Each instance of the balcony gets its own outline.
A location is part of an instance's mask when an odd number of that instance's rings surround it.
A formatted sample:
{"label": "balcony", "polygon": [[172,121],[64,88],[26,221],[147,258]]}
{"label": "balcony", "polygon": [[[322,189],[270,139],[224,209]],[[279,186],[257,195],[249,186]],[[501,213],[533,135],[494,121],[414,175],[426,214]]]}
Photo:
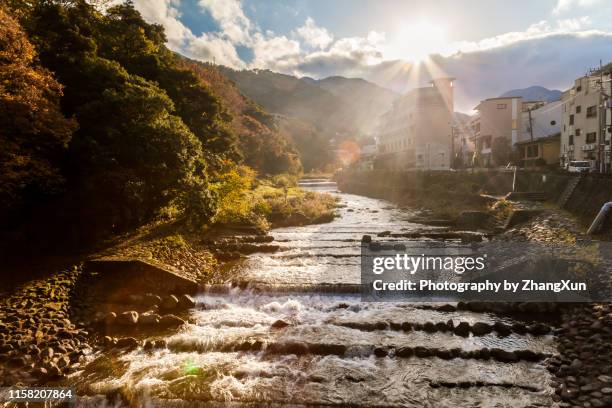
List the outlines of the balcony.
{"label": "balcony", "polygon": [[596,144],[586,144],[582,146],[581,145],[581,150],[584,151],[592,151],[596,149]]}

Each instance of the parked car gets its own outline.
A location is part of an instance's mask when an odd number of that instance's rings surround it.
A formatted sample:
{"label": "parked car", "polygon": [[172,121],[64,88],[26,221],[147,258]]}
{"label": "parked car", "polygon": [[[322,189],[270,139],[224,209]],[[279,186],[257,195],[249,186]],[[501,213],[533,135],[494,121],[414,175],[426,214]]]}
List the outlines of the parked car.
{"label": "parked car", "polygon": [[588,161],[570,161],[567,167],[567,171],[573,173],[587,173],[591,171],[591,163]]}

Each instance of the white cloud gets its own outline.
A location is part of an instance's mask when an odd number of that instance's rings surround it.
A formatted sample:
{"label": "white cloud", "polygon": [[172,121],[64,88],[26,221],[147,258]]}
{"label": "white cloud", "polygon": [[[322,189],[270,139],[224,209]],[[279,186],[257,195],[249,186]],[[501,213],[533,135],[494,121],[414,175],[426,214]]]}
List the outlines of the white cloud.
{"label": "white cloud", "polygon": [[568,11],[574,8],[583,7],[590,7],[602,2],[602,0],[558,0],[556,5],[552,12],[553,14],[557,15]]}
{"label": "white cloud", "polygon": [[327,29],[317,26],[313,19],[309,16],[305,22],[304,26],[300,27],[296,30],[298,36],[303,39],[305,43],[312,47],[323,49],[327,48],[333,40],[333,36],[332,36]]}
{"label": "white cloud", "polygon": [[211,15],[218,23],[221,29],[222,34],[235,44],[242,45],[247,45],[251,44],[251,32],[252,28],[250,20],[246,17],[238,0],[200,0],[198,4],[204,9],[208,11]]}
{"label": "white cloud", "polygon": [[591,20],[588,16],[584,16],[584,17],[569,19],[558,20],[557,24],[560,30],[565,31],[576,31],[587,27],[591,24]]}
{"label": "white cloud", "polygon": [[205,33],[201,36],[193,39],[185,46],[183,53],[187,56],[195,59],[214,62],[218,64],[239,68],[245,68],[245,65],[238,55],[235,48],[231,42],[214,34],[209,34]]}
{"label": "white cloud", "polygon": [[[488,38],[475,42],[458,42],[450,48],[454,50],[450,54],[457,52],[471,52],[501,47],[522,41],[538,39],[554,35],[577,33],[582,30],[590,24],[590,20],[587,16],[578,18],[558,20],[554,26],[546,20],[530,25],[525,31],[511,32]],[[595,33],[588,31],[582,31],[583,34]]]}
{"label": "white cloud", "polygon": [[276,36],[272,33],[267,33],[267,35],[256,33],[253,39],[253,61],[249,64],[253,68],[265,68],[286,71],[289,65],[288,61],[292,61],[299,58],[300,52],[300,45],[297,41],[291,40],[284,36]]}

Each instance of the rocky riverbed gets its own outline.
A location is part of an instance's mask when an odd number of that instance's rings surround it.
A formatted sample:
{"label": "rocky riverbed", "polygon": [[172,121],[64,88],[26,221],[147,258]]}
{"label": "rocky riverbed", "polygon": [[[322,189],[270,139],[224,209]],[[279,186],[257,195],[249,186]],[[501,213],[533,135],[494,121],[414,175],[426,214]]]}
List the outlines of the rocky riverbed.
{"label": "rocky riverbed", "polygon": [[[283,360],[289,354],[321,356],[339,360],[333,364],[349,364],[348,354],[360,351],[354,356],[366,357],[362,364],[373,364],[368,358],[397,358],[424,365],[427,359],[438,362],[428,369],[442,376],[429,382],[439,397],[454,400],[445,389],[490,389],[491,385],[478,378],[477,370],[461,381],[448,375],[444,360],[455,359],[468,367],[496,368],[501,376],[510,367],[541,363],[554,375],[552,400],[561,407],[612,407],[612,310],[608,304],[550,305],[497,305],[493,309],[485,304],[421,305],[409,313],[410,319],[395,320],[392,308],[368,311],[350,300],[299,297],[302,307],[289,301],[279,304],[272,297],[258,310],[272,316],[264,324],[266,331],[259,330],[248,338],[241,336],[242,315],[231,313],[252,313],[255,320],[262,318],[250,309],[257,300],[232,296],[204,302],[185,293],[134,293],[117,300],[90,284],[97,277],[79,267],[46,278],[32,281],[16,289],[2,301],[0,309],[0,371],[3,385],[61,383],[74,373],[91,370],[87,365],[106,356],[143,358],[138,350],[152,353],[145,360],[152,358],[172,359],[186,352],[222,351],[226,353],[261,353]],[[281,260],[287,264],[282,275],[272,275],[276,264],[257,270],[261,277],[292,278],[299,284],[300,271],[317,271],[313,262],[309,233],[286,231],[277,237],[247,236],[203,240],[200,246],[179,244],[190,255],[183,261],[174,251],[168,257],[179,272],[182,266],[203,268],[212,261],[194,261],[198,253],[216,254],[219,263],[224,258],[234,261],[252,253],[265,262]],[[548,209],[536,217],[499,235],[494,239],[566,242],[582,238],[580,225],[562,213]],[[218,346],[197,342],[201,329],[236,331],[238,337]],[[555,321],[523,323],[484,315],[503,316],[509,313],[542,313],[558,317]],[[547,346],[498,346],[497,341],[523,342],[522,335],[539,345],[554,334],[557,353],[551,353]],[[517,397],[540,388],[509,380],[493,386],[516,390]],[[343,270],[344,248],[333,256],[322,255],[337,270]],[[301,307],[312,314],[313,321],[296,321],[291,317]],[[342,210],[348,214],[365,211],[366,218],[380,218],[383,214],[354,207]],[[368,381],[356,367],[347,367],[356,385]],[[330,373],[310,374],[322,388]],[[336,343],[318,344],[324,333],[334,336]],[[398,346],[394,341],[405,338],[415,342],[413,346]],[[352,344],[354,333],[360,333],[360,344]],[[304,245],[295,255],[289,245]],[[432,338],[445,340],[446,346],[430,342]],[[412,366],[397,361],[409,374]],[[323,371],[322,361],[309,362]],[[506,399],[500,399],[502,406],[514,406]],[[528,402],[518,399],[515,404],[527,407]],[[280,333],[294,333],[300,337],[291,338]],[[382,227],[375,235],[388,236]],[[321,279],[329,279],[328,272],[322,271]],[[376,363],[376,370],[383,370],[384,363]],[[289,317],[277,317],[285,309]],[[125,247],[125,254],[139,254],[132,251]],[[349,234],[363,232],[360,226]],[[326,324],[318,326],[322,314]],[[243,377],[235,373],[233,378],[242,381]],[[465,340],[471,347],[458,346]],[[280,364],[269,369],[283,370]],[[355,311],[355,319],[345,319]],[[323,238],[316,245],[327,245]],[[158,254],[156,245],[149,252]],[[366,315],[360,321],[357,312]],[[265,364],[254,360],[248,364]],[[496,392],[491,398],[501,398]],[[291,261],[299,255],[299,262]]]}
{"label": "rocky riverbed", "polygon": [[71,319],[70,302],[75,284],[81,270],[76,267],[72,270],[59,273],[49,278],[32,281],[18,288],[8,297],[2,300],[0,308],[0,372],[3,386],[19,384],[47,384],[62,380],[66,374],[79,367],[92,352],[90,333],[82,327],[77,327]]}

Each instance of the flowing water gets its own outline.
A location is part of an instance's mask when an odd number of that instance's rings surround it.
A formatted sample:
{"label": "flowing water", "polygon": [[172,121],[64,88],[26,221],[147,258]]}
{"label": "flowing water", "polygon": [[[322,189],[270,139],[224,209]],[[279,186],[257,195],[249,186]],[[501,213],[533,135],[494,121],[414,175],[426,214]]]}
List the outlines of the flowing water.
{"label": "flowing water", "polygon": [[[363,234],[375,234],[382,231],[412,231],[429,228],[408,221],[414,214],[397,208],[385,201],[335,192],[335,184],[323,180],[308,180],[304,187],[337,193],[343,205],[334,221],[326,224],[276,229],[271,233],[282,249],[275,253],[255,253],[237,267],[236,276],[249,285],[216,286],[199,295],[196,308],[191,311],[190,323],[166,337],[167,347],[148,352],[140,348],[132,351],[100,354],[87,367],[72,378],[81,396],[80,404],[94,406],[318,406],[489,407],[553,407],[550,375],[541,362],[519,361],[513,363],[470,357],[469,352],[482,349],[525,350],[546,354],[555,352],[553,336],[510,335],[502,338],[496,334],[462,337],[447,331],[402,330],[402,324],[453,322],[514,323],[513,318],[466,311],[444,311],[421,304],[361,302],[357,290],[359,282],[359,243]],[[405,346],[421,350],[422,357],[403,355],[399,351]],[[455,350],[441,359],[435,350]]]}

